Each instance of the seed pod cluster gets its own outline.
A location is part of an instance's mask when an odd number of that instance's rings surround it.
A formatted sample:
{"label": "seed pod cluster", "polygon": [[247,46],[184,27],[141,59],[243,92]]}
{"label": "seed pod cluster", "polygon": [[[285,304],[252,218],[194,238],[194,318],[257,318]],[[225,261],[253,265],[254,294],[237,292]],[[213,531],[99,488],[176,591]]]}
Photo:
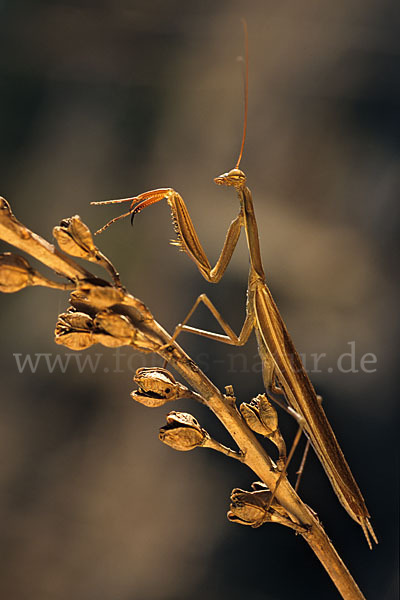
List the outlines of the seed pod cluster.
{"label": "seed pod cluster", "polygon": [[56,325],[55,334],[55,341],[59,344],[64,345],[73,350],[79,350],[90,347],[92,345],[98,343],[110,348],[131,345],[137,348],[140,344],[145,345],[149,343],[146,337],[134,327],[128,318],[124,316],[106,309],[97,313],[93,317],[87,313],[71,308],[68,312],[60,314]]}
{"label": "seed pod cluster", "polygon": [[[158,336],[152,332],[151,328],[146,328],[146,320],[148,315],[151,320],[152,316],[143,303],[125,293],[121,287],[112,286],[101,280],[95,280],[90,281],[86,280],[78,282],[78,288],[73,291],[70,296],[70,302],[72,306],[68,312],[60,315],[55,332],[56,336],[55,341],[74,349],[80,349],[88,347],[96,343],[100,343],[108,347],[116,347],[129,345],[143,352],[153,352],[158,350],[163,343]],[[85,314],[89,320],[84,328],[75,328],[75,321],[70,321],[70,315],[77,312]],[[124,307],[127,300],[127,309]]]}

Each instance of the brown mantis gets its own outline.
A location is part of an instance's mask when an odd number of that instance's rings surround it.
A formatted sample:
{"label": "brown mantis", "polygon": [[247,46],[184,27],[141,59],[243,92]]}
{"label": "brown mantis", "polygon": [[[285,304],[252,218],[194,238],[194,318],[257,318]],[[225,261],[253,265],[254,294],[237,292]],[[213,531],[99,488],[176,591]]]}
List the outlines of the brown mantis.
{"label": "brown mantis", "polygon": [[[173,188],[163,188],[147,191],[135,197],[91,203],[95,205],[125,202],[131,202],[129,211],[111,220],[96,233],[101,232],[116,221],[130,215],[131,219],[144,208],[163,199],[167,200],[172,212],[173,222],[178,238],[175,242],[194,262],[202,275],[208,282],[219,283],[230,261],[240,235],[241,227],[245,228],[250,261],[247,292],[246,315],[240,334],[237,336],[206,295],[201,294],[184,320],[176,329],[173,339],[183,330],[236,346],[244,345],[254,329],[258,344],[258,350],[262,362],[264,382],[267,392],[283,393],[292,412],[299,416],[300,425],[305,432],[325,470],[338,499],[352,518],[361,526],[370,548],[372,548],[371,537],[377,544],[377,539],[370,523],[367,507],[318,398],[266,283],[261,257],[257,224],[253,204],[252,195],[246,184],[246,176],[239,167],[243,151],[247,120],[247,63],[247,43],[246,39],[246,64],[245,113],[242,143],[238,161],[233,169],[215,178],[216,184],[235,188],[241,205],[239,213],[229,226],[221,253],[213,269],[200,242],[182,197]],[[204,331],[186,324],[202,301],[221,326],[225,334]]]}

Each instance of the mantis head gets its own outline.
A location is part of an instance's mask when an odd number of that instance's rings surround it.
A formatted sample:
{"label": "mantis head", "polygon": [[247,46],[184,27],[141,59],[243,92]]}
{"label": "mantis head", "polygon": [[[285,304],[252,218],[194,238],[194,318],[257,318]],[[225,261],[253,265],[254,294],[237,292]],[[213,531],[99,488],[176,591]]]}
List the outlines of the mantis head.
{"label": "mantis head", "polygon": [[222,174],[214,179],[214,182],[218,185],[222,185],[235,187],[237,189],[241,189],[245,186],[246,182],[246,176],[243,171],[242,171],[236,167],[227,172]]}

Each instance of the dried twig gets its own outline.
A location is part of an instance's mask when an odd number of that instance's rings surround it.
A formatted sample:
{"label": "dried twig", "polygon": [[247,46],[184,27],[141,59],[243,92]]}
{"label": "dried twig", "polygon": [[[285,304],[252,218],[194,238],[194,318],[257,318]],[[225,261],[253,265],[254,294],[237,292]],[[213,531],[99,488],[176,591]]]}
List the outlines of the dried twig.
{"label": "dried twig", "polygon": [[[129,346],[143,352],[154,352],[170,363],[185,380],[189,387],[177,382],[169,372],[161,368],[140,369],[135,378],[140,388],[131,394],[133,398],[149,406],[156,406],[184,397],[195,399],[207,405],[224,425],[237,445],[238,450],[231,450],[213,439],[190,414],[171,412],[167,418],[167,425],[160,430],[160,439],[178,450],[190,450],[196,447],[210,447],[245,463],[263,483],[254,484],[252,493],[237,489],[233,490],[228,518],[232,521],[257,527],[266,522],[276,522],[292,528],[306,540],[321,562],[344,599],[359,600],[364,597],[325,532],[315,513],[300,498],[284,475],[273,499],[269,490],[274,490],[281,473],[279,464],[286,452],[283,439],[279,431],[276,414],[264,394],[249,404],[242,404],[240,413],[231,389],[223,395],[185,352],[157,322],[147,307],[121,286],[117,272],[110,262],[95,246],[90,231],[77,216],[65,220],[53,231],[58,243],[68,253],[97,263],[106,268],[113,278],[112,284],[93,275],[68,256],[28,229],[15,218],[8,203],[0,197],[0,238],[30,255],[67,279],[68,283],[58,283],[48,280],[32,269],[26,259],[7,253],[0,256],[0,291],[14,292],[28,285],[42,285],[53,288],[72,290],[70,298],[71,308],[59,316],[55,333],[55,341],[74,350],[86,348],[98,342],[108,347]],[[270,438],[278,446],[280,459],[276,465],[255,435],[254,431]]]}

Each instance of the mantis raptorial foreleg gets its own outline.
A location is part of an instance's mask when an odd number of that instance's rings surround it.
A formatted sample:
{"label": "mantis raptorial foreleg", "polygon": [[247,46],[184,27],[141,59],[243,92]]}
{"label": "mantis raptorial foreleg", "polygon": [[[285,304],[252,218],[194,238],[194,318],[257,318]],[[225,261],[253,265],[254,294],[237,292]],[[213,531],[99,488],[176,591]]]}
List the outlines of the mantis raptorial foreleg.
{"label": "mantis raptorial foreleg", "polygon": [[135,215],[145,208],[158,201],[166,199],[171,209],[173,222],[177,238],[172,243],[188,254],[195,263],[203,276],[209,283],[218,283],[222,277],[231,259],[240,235],[241,229],[244,225],[244,218],[241,210],[236,218],[231,222],[219,257],[214,267],[211,267],[210,263],[199,240],[192,221],[182,197],[172,188],[161,188],[145,192],[135,197],[97,202],[92,202],[91,205],[102,205],[131,202],[130,211],[109,221],[95,233],[100,234],[116,221],[130,215],[132,223]]}

